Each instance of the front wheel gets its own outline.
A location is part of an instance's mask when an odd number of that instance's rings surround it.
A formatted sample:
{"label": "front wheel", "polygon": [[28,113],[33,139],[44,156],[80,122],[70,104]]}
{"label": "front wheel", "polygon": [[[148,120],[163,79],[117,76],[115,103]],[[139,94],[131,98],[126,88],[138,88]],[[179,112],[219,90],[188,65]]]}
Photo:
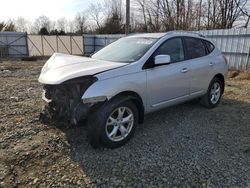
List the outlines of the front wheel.
{"label": "front wheel", "polygon": [[220,79],[216,78],[214,78],[210,83],[209,87],[206,94],[201,98],[201,104],[208,108],[213,108],[217,106],[220,102],[223,90],[223,85]]}
{"label": "front wheel", "polygon": [[90,144],[94,147],[96,147],[99,141],[104,147],[112,148],[116,148],[121,146],[128,142],[133,135],[135,131],[136,127],[138,123],[138,111],[134,103],[131,101],[118,102],[121,100],[113,100],[95,110],[89,119],[88,129],[89,131],[88,135],[90,140]]}

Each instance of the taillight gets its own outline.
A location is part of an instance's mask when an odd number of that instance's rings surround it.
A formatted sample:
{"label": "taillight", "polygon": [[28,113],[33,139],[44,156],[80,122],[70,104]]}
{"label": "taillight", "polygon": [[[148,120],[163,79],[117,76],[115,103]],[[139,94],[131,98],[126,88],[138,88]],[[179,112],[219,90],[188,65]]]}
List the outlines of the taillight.
{"label": "taillight", "polygon": [[225,64],[228,64],[228,61],[225,55],[223,55],[223,57]]}

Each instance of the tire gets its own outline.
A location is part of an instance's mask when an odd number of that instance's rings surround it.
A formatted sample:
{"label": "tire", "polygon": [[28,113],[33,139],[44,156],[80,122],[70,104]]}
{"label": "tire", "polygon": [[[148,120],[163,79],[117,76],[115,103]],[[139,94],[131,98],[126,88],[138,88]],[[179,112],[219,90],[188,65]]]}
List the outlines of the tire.
{"label": "tire", "polygon": [[[94,110],[90,113],[88,120],[88,135],[90,144],[93,148],[97,148],[100,144],[105,147],[110,148],[115,148],[119,147],[123,145],[129,141],[133,135],[136,129],[138,122],[138,111],[136,105],[132,101],[128,100],[124,101],[120,96],[114,99],[105,103]],[[118,112],[123,112],[123,118],[118,118]],[[126,120],[129,121],[126,123],[122,123]]]}
{"label": "tire", "polygon": [[202,97],[200,101],[202,105],[209,109],[214,108],[219,105],[223,92],[223,85],[222,81],[218,78],[212,78],[214,79],[210,82],[209,87],[206,94]]}

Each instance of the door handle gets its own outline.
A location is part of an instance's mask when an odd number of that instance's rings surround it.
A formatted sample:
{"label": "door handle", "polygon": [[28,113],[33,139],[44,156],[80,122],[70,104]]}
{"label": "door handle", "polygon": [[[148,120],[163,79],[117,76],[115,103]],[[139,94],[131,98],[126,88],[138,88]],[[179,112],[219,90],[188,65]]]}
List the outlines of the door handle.
{"label": "door handle", "polygon": [[181,71],[181,73],[185,73],[189,71],[188,70],[187,68],[183,68]]}
{"label": "door handle", "polygon": [[210,61],[209,66],[214,66],[214,64],[215,63],[211,62]]}

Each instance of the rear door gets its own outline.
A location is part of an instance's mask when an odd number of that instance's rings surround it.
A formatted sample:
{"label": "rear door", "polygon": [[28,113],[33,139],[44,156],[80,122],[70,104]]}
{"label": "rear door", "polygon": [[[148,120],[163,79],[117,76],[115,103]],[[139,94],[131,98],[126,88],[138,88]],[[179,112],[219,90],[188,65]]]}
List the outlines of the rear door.
{"label": "rear door", "polygon": [[154,65],[146,70],[147,76],[147,99],[149,108],[160,108],[176,102],[183,99],[187,98],[189,94],[189,76],[190,64],[185,61],[183,43],[181,37],[179,37],[169,39],[162,44],[153,54],[150,59],[150,64],[154,63],[154,57],[158,55],[169,55],[171,60],[169,64],[158,65]]}
{"label": "rear door", "polygon": [[214,71],[213,67],[215,62],[213,57],[208,55],[208,48],[207,48],[205,43],[206,42],[201,39],[192,37],[184,37],[184,41],[186,58],[189,62],[191,66],[190,73],[190,95],[198,95],[206,92],[207,89]]}

